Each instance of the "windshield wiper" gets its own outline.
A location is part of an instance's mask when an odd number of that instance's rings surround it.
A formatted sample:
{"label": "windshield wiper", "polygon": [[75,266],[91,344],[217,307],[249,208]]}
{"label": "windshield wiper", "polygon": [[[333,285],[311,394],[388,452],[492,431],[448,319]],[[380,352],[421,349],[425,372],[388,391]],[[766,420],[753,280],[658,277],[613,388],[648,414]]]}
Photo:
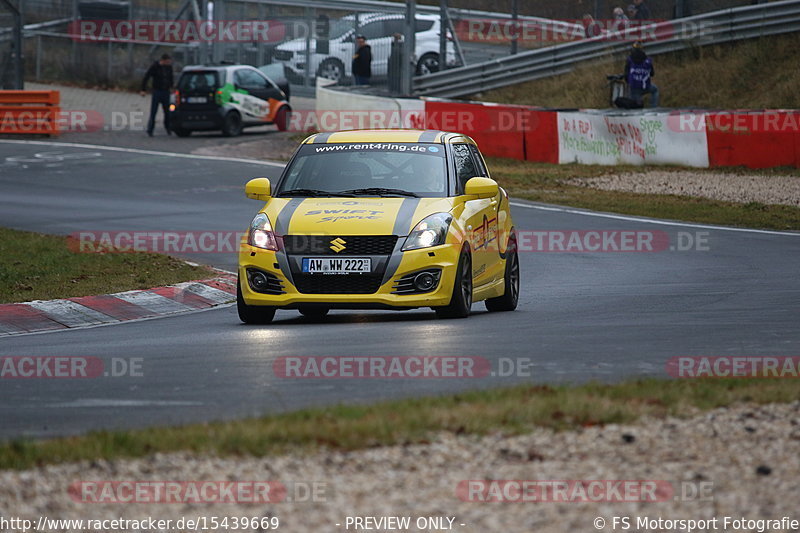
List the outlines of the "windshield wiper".
{"label": "windshield wiper", "polygon": [[369,195],[386,196],[394,195],[414,197],[419,197],[418,194],[400,189],[388,188],[373,187],[371,188],[364,188],[347,190],[337,194]]}
{"label": "windshield wiper", "polygon": [[351,194],[345,194],[333,192],[314,189],[302,189],[294,189],[283,191],[278,194],[279,197],[287,196],[296,197],[300,197],[339,196],[343,195],[346,196],[354,196]]}

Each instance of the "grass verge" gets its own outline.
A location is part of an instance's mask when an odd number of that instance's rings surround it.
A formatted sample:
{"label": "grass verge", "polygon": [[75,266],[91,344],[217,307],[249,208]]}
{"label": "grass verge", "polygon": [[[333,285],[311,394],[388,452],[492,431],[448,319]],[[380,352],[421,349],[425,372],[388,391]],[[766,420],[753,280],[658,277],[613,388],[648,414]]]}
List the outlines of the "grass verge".
{"label": "grass verge", "polygon": [[[720,45],[699,47],[653,56],[656,74],[654,80],[661,91],[661,106],[721,109],[778,109],[797,107],[796,89],[800,75],[792,62],[800,41],[800,32],[776,36],[768,36]],[[620,54],[601,61],[585,62],[569,73],[488,91],[471,98],[490,102],[519,104],[561,108],[606,108],[610,106],[606,75],[622,73],[627,54]]]}
{"label": "grass verge", "polygon": [[69,249],[67,237],[55,236],[0,228],[0,303],[8,303],[35,300],[74,297],[149,288],[208,277],[214,272],[205,267],[193,267],[178,259],[161,254],[140,252],[122,253],[77,253]]}
{"label": "grass verge", "polygon": [[439,432],[482,435],[489,433],[520,434],[542,427],[561,430],[613,423],[629,423],[643,416],[687,416],[697,412],[741,402],[766,403],[785,403],[800,399],[800,387],[789,379],[731,379],[667,380],[645,379],[613,385],[593,384],[562,386],[529,385],[436,397],[399,400],[364,406],[341,406],[313,409],[254,419],[132,431],[96,432],[81,436],[40,441],[20,440],[0,444],[0,469],[23,469],[48,464],[85,460],[131,458],[158,452],[189,451],[202,454],[263,456],[291,452],[307,453],[322,448],[349,450],[397,444],[428,443]]}
{"label": "grass verge", "polygon": [[[512,196],[542,202],[635,215],[703,223],[780,230],[800,230],[800,208],[782,205],[770,205],[753,202],[742,204],[695,197],[660,194],[645,194],[615,191],[606,191],[565,183],[569,179],[589,178],[625,172],[642,172],[655,167],[609,166],[573,164],[560,165],[519,161],[510,159],[490,158],[488,162],[493,174]],[[758,173],[773,175],[797,175],[797,169],[759,169]],[[734,172],[754,172],[747,169],[726,168],[722,169],[690,169],[696,173]],[[687,170],[679,167],[657,167],[661,170]]]}

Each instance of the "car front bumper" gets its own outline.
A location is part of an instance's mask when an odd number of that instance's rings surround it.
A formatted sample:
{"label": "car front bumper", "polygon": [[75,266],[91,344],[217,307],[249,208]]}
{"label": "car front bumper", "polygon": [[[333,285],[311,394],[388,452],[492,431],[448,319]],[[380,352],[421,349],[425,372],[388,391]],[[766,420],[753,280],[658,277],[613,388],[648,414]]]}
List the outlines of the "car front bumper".
{"label": "car front bumper", "polygon": [[227,110],[223,107],[216,107],[207,111],[202,109],[198,110],[179,108],[170,112],[170,127],[173,129],[182,129],[194,131],[215,130],[221,129],[224,121],[224,117]]}
{"label": "car front bumper", "polygon": [[[369,294],[353,293],[324,294],[301,292],[292,281],[296,275],[287,266],[292,258],[281,252],[268,251],[243,244],[240,251],[238,271],[243,299],[246,305],[294,308],[305,305],[321,304],[333,308],[366,309],[373,308],[394,308],[398,309],[445,306],[450,302],[460,254],[460,247],[450,244],[404,252],[396,251],[385,259],[391,274],[387,276],[384,271],[378,290]],[[422,271],[437,269],[441,271],[436,287],[431,291],[397,295],[395,286],[402,277]],[[282,286],[283,294],[267,294],[255,291],[248,282],[247,269],[254,269],[275,276]],[[313,274],[321,277],[324,284],[325,274]],[[358,276],[361,274],[349,274],[348,276]]]}

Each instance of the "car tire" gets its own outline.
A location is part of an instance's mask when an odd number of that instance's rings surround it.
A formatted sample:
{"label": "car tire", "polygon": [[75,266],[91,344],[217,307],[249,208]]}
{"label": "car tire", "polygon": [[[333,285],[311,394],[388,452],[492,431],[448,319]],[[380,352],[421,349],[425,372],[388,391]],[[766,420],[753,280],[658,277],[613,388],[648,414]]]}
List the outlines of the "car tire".
{"label": "car tire", "polygon": [[438,318],[465,318],[469,316],[471,310],[473,285],[471,256],[465,248],[459,259],[456,276],[454,284],[450,303],[447,306],[434,308]]}
{"label": "car tire", "polygon": [[436,72],[438,72],[440,67],[439,62],[439,54],[430,52],[422,56],[417,63],[416,70],[416,75],[420,76]]}
{"label": "car tire", "polygon": [[241,280],[237,278],[237,309],[238,315],[241,321],[246,324],[269,324],[273,319],[276,311],[276,307],[266,306],[253,306],[246,304],[243,298],[240,284]]}
{"label": "car tire", "polygon": [[325,307],[310,306],[308,307],[301,307],[298,309],[301,315],[307,318],[314,320],[321,320],[329,313],[330,309]]}
{"label": "car tire", "polygon": [[179,137],[189,137],[193,131],[182,128],[178,128],[171,130]]}
{"label": "car tire", "polygon": [[274,123],[279,131],[286,131],[288,126],[289,116],[289,112],[288,107],[284,105],[278,109],[275,116]]}
{"label": "car tire", "polygon": [[345,76],[345,69],[344,65],[340,60],[333,58],[328,58],[322,62],[317,72],[317,77],[319,77],[334,80],[339,84],[343,83]]}
{"label": "car tire", "polygon": [[516,241],[510,240],[506,252],[506,262],[504,276],[504,294],[498,297],[487,299],[485,302],[486,309],[491,312],[498,312],[511,311],[515,310],[518,304],[520,284],[520,269]]}
{"label": "car tire", "polygon": [[225,115],[222,128],[222,134],[227,137],[234,137],[239,135],[242,130],[242,122],[241,115],[235,111],[231,111]]}

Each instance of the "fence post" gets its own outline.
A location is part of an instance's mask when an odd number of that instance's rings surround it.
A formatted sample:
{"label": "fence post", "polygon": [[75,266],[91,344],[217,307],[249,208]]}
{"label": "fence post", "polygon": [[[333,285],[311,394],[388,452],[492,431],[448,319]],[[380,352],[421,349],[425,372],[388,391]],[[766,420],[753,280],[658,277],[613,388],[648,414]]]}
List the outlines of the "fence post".
{"label": "fence post", "polygon": [[415,53],[416,39],[416,20],[416,0],[406,0],[406,12],[405,29],[406,37],[404,41],[404,51],[405,61],[402,72],[402,93],[406,96],[411,96],[413,92],[413,77],[415,73],[416,61]]}
{"label": "fence post", "polygon": [[41,78],[41,60],[42,50],[41,35],[37,34],[36,39],[36,59],[35,74],[35,78],[38,82]]}
{"label": "fence post", "polygon": [[306,19],[305,57],[305,68],[304,87],[311,87],[311,49],[310,51],[311,32],[313,20],[313,15],[312,8],[307,7],[304,8]]}
{"label": "fence post", "polygon": [[[518,38],[519,28],[518,23],[519,15],[518,4],[518,0],[512,0],[512,4],[511,8],[512,12],[512,26],[514,29],[514,34],[512,38],[510,54],[515,56],[518,52]],[[597,0],[595,0],[595,13],[597,10]],[[597,14],[594,15],[597,17]]]}

